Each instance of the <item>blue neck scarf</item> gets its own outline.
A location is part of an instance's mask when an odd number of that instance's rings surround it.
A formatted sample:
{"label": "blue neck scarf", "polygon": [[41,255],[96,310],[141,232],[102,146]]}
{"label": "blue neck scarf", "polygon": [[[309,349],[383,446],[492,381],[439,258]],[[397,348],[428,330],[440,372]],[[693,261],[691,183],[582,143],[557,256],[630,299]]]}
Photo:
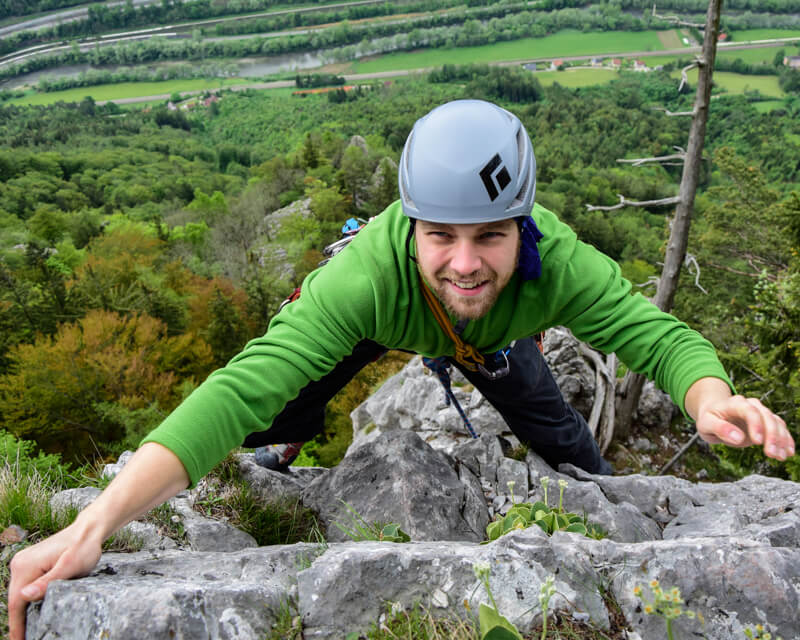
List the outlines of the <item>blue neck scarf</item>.
{"label": "blue neck scarf", "polygon": [[544,236],[538,228],[531,216],[526,216],[520,226],[521,238],[520,252],[518,266],[518,270],[523,280],[526,281],[539,278],[541,275],[542,267],[541,260],[537,244]]}

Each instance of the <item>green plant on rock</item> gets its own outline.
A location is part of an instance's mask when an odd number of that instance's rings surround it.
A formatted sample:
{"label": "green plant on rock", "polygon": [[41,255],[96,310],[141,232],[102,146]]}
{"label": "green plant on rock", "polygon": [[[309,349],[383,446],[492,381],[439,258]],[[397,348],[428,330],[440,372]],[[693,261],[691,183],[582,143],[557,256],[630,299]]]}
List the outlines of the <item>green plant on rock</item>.
{"label": "green plant on rock", "polygon": [[513,624],[500,614],[489,585],[490,566],[485,563],[477,563],[472,566],[476,577],[483,585],[491,602],[491,606],[481,602],[479,609],[479,624],[481,640],[523,640],[522,636]]}
{"label": "green plant on rock", "polygon": [[400,528],[400,525],[396,523],[368,522],[350,505],[346,501],[341,501],[348,511],[349,525],[336,522],[332,523],[355,542],[368,541],[375,541],[405,543],[410,541],[410,536]]}
{"label": "green plant on rock", "polygon": [[[576,533],[599,540],[605,536],[604,532],[597,526],[588,523],[585,517],[573,513],[565,512],[563,508],[563,495],[568,483],[564,480],[559,480],[560,495],[557,507],[550,507],[548,503],[548,489],[550,478],[545,476],[540,479],[544,492],[544,501],[538,501],[534,503],[521,503],[513,505],[506,514],[496,516],[495,520],[488,525],[486,531],[488,543],[511,531],[526,528],[535,523],[550,536],[557,531],[564,531]],[[508,482],[510,488],[513,502],[513,482]]]}
{"label": "green plant on rock", "polygon": [[633,593],[644,603],[644,612],[648,615],[657,615],[662,617],[665,621],[668,640],[674,640],[673,621],[682,616],[692,619],[697,618],[702,624],[704,620],[702,614],[688,609],[684,609],[684,602],[677,586],[665,591],[657,579],[652,579],[649,584],[653,596],[652,600],[645,599],[642,585],[634,586]]}
{"label": "green plant on rock", "polygon": [[777,636],[773,639],[773,635],[761,624],[756,624],[754,628],[747,627],[744,631],[744,636],[750,640],[783,640],[781,636]]}

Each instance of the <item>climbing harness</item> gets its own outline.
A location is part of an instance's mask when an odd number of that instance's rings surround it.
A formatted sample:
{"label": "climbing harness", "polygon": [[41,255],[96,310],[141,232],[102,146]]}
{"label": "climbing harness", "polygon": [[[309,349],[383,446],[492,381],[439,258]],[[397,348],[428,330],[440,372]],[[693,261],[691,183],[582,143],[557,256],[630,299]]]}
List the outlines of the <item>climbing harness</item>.
{"label": "climbing harness", "polygon": [[445,392],[445,403],[448,407],[452,404],[459,414],[466,427],[467,430],[473,439],[477,439],[478,436],[473,427],[465,412],[458,401],[452,389],[449,371],[450,365],[449,361],[444,357],[431,358],[423,357],[422,360],[424,365],[436,374]]}

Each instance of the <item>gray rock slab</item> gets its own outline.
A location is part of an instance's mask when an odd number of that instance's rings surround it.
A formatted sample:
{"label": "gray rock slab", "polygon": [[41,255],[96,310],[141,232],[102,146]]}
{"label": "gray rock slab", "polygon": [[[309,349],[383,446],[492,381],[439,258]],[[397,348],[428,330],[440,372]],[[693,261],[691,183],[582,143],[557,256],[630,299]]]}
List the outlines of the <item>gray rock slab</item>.
{"label": "gray rock slab", "polygon": [[45,599],[28,607],[27,640],[84,640],[88,638],[112,638],[116,640],[139,640],[143,638],[172,638],[180,640],[263,640],[294,591],[294,574],[320,552],[318,546],[301,544],[284,547],[261,548],[232,553],[210,553],[172,552],[125,554],[104,554],[93,574],[79,580],[55,581],[49,585]]}
{"label": "gray rock slab", "polygon": [[274,501],[287,498],[299,498],[304,488],[315,479],[329,470],[321,467],[290,467],[283,472],[279,472],[267,469],[255,463],[254,455],[250,453],[236,455],[238,470],[242,478],[256,495],[267,501]]}
{"label": "gray rock slab", "polygon": [[452,455],[471,470],[474,474],[495,486],[498,466],[503,459],[503,452],[497,437],[482,434],[478,439],[470,439],[460,444],[453,450]]}
{"label": "gray rock slab", "polygon": [[[515,502],[526,501],[527,499],[529,487],[529,471],[528,466],[524,462],[505,457],[501,459],[497,469],[497,493],[509,495],[513,494]],[[513,493],[509,486],[509,482],[513,482]]]}
{"label": "gray rock slab", "polygon": [[695,484],[672,476],[646,476],[638,474],[623,476],[607,476],[590,474],[572,465],[561,464],[559,470],[577,479],[596,483],[599,488],[610,502],[616,504],[627,502],[632,504],[644,514],[657,522],[665,525],[686,506],[699,506],[708,502],[710,485],[702,483]]}
{"label": "gray rock slab", "polygon": [[122,453],[116,463],[108,464],[105,465],[102,472],[101,476],[112,478],[116,476],[133,456],[134,452],[129,450]]}
{"label": "gray rock slab", "polygon": [[479,521],[466,520],[475,511],[465,506],[484,499],[478,483],[464,484],[444,454],[431,448],[415,432],[395,430],[380,435],[377,439],[351,450],[337,467],[310,484],[302,495],[303,504],[318,513],[327,530],[329,540],[340,541],[348,538],[333,522],[350,526],[352,518],[344,503],[349,504],[367,522],[396,522],[415,540],[482,540],[486,523],[482,517]]}
{"label": "gray rock slab", "polygon": [[[696,538],[634,544],[574,540],[563,550],[575,553],[576,544],[581,546],[597,560],[602,559],[605,574],[610,580],[610,589],[630,625],[646,639],[665,638],[663,619],[643,614],[641,601],[632,593],[635,586],[643,584],[645,595],[650,597],[648,583],[656,578],[664,589],[679,588],[687,608],[701,612],[706,622],[681,618],[675,621],[674,638],[706,637],[710,640],[739,640],[744,637],[744,628],[769,621],[775,633],[787,640],[798,640],[800,636],[797,613],[800,606],[800,581],[797,570],[800,565],[800,550],[768,547],[750,540],[739,538]],[[599,562],[595,562],[595,567],[602,569]]]}
{"label": "gray rock slab", "polygon": [[235,551],[258,546],[256,540],[250,535],[223,521],[205,517],[194,510],[189,499],[175,497],[168,502],[180,518],[184,528],[189,548],[195,551]]}
{"label": "gray rock slab", "polygon": [[[477,545],[469,543],[412,543],[404,544],[368,543],[333,545],[306,570],[298,574],[298,605],[303,621],[305,639],[340,639],[350,632],[367,630],[389,603],[408,609],[418,602],[444,613],[465,617],[469,614],[463,603],[467,601],[472,612],[477,611],[481,602],[489,602],[489,598],[475,576],[473,565],[480,563],[490,566],[490,585],[499,609],[524,632],[529,631],[540,617],[538,599],[542,583],[561,566],[555,585],[558,592],[550,602],[550,611],[565,610],[585,612],[598,625],[608,627],[608,616],[598,591],[592,587],[599,578],[586,556],[557,559],[550,548],[550,541],[538,527],[510,534],[489,545]],[[348,611],[347,619],[340,614]]]}

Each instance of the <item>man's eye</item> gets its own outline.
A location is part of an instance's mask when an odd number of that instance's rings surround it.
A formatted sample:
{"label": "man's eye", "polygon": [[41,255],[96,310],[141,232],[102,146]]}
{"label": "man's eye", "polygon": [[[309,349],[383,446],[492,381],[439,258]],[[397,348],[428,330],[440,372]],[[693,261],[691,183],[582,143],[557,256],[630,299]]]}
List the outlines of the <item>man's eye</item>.
{"label": "man's eye", "polygon": [[504,237],[504,234],[500,232],[486,232],[480,235],[481,239],[485,239],[487,240]]}

